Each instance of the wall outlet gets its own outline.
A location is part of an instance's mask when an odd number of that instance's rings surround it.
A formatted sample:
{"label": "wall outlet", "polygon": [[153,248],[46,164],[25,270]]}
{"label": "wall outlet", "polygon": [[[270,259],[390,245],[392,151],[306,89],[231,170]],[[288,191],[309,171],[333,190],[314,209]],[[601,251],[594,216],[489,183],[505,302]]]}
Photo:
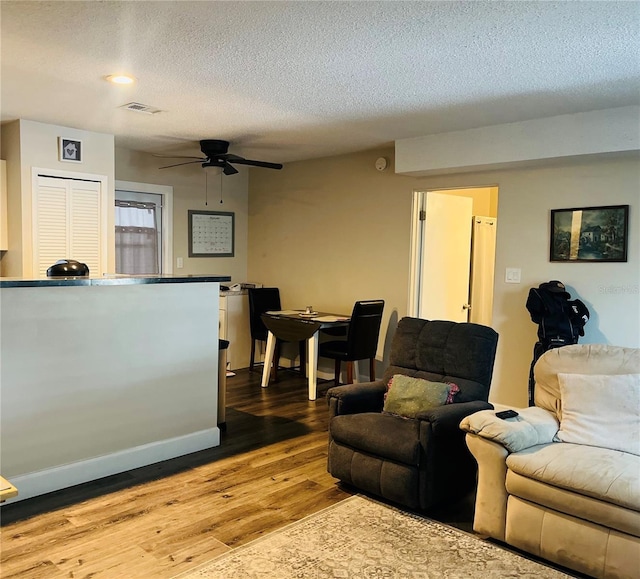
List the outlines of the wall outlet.
{"label": "wall outlet", "polygon": [[505,283],[516,283],[516,284],[521,282],[521,268],[506,268],[505,279]]}
{"label": "wall outlet", "polygon": [[176,260],[176,265],[178,269],[180,269],[184,267],[183,263],[183,259],[182,257],[178,257]]}

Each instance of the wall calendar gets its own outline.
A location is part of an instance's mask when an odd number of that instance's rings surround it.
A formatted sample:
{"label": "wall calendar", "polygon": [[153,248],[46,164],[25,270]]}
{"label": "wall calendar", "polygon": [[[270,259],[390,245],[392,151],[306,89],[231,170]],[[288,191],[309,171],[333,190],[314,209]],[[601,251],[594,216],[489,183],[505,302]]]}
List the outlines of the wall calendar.
{"label": "wall calendar", "polygon": [[188,210],[189,257],[234,257],[234,238],[235,214],[230,212],[200,211]]}

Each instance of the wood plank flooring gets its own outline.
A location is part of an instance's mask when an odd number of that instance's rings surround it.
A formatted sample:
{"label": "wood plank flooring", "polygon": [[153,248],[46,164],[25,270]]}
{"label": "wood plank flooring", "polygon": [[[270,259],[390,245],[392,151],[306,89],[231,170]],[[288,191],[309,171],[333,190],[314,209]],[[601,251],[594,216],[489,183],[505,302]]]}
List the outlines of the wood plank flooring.
{"label": "wood plank flooring", "polygon": [[[227,551],[333,504],[357,492],[339,484],[326,471],[328,407],[322,394],[315,402],[307,399],[306,381],[293,372],[279,372],[279,381],[265,390],[260,387],[260,373],[243,370],[228,380],[227,407],[227,427],[219,447],[207,450],[2,507],[0,575],[3,579],[56,579],[60,578],[95,579],[169,578]],[[468,527],[471,519],[467,507],[449,513],[450,521]]]}
{"label": "wood plank flooring", "polygon": [[227,429],[219,447],[2,507],[0,575],[3,579],[110,578],[168,578],[229,550],[337,502],[350,495],[326,471],[327,423],[327,405],[323,396],[314,401],[307,400],[306,382],[292,372],[280,372],[278,382],[265,389],[259,386],[260,374],[244,370],[228,379],[227,408]]}

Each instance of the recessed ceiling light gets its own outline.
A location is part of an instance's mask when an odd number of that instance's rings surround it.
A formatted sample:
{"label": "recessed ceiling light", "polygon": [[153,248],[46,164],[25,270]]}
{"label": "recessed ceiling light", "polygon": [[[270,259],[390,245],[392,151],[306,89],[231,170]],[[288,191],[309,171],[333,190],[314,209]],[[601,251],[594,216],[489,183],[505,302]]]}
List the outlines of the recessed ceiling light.
{"label": "recessed ceiling light", "polygon": [[132,84],[135,80],[134,76],[123,74],[115,74],[106,76],[106,80],[112,83],[117,84]]}

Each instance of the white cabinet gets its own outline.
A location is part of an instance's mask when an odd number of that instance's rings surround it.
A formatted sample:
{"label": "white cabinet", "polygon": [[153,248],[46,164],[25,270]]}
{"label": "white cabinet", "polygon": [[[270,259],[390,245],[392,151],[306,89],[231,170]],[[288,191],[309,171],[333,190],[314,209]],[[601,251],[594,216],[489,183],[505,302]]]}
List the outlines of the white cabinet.
{"label": "white cabinet", "polygon": [[245,291],[244,293],[231,293],[220,296],[220,338],[229,341],[227,355],[228,369],[233,370],[249,367],[251,339],[250,331],[248,296]]}

